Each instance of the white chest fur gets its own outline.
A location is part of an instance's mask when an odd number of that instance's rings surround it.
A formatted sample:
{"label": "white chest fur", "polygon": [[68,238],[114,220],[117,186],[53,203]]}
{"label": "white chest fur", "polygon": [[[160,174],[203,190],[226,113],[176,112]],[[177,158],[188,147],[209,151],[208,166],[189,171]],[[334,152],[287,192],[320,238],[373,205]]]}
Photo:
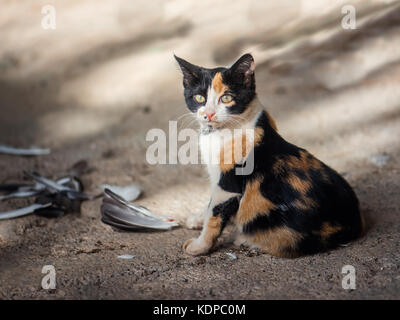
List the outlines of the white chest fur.
{"label": "white chest fur", "polygon": [[211,185],[213,187],[217,185],[219,180],[220,174],[221,173],[219,165],[219,155],[221,147],[221,136],[219,130],[214,132],[200,135],[200,139],[199,141],[202,163],[207,165],[207,168],[210,179]]}
{"label": "white chest fur", "polygon": [[[234,146],[236,140],[240,142],[239,153],[241,156],[242,152],[242,136],[245,135],[246,139],[245,145],[246,147],[246,155],[250,151],[249,147],[253,145],[254,141],[254,127],[258,114],[252,118],[246,122],[240,127],[232,130],[226,129],[214,131],[210,133],[200,135],[199,144],[201,153],[202,163],[207,165],[207,168],[212,188],[217,186],[221,172],[221,167],[220,163],[221,159],[221,151],[227,145]],[[238,163],[235,154],[232,155],[236,158],[228,160]],[[226,157],[223,157],[223,161],[226,161]]]}

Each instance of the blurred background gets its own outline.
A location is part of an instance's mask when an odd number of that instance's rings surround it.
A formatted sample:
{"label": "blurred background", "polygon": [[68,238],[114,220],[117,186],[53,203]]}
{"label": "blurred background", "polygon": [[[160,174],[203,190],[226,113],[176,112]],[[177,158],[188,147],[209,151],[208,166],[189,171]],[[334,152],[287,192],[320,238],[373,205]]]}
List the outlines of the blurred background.
{"label": "blurred background", "polygon": [[[176,120],[187,111],[184,104],[181,74],[173,57],[173,53],[195,64],[210,67],[229,65],[243,53],[250,52],[255,56],[257,89],[260,100],[276,120],[279,131],[284,138],[305,148],[344,175],[354,187],[360,199],[362,209],[377,226],[369,241],[381,241],[384,236],[398,234],[400,160],[400,2],[387,0],[293,0],[259,1],[254,0],[204,1],[172,0],[168,1],[28,0],[1,0],[0,8],[0,143],[19,147],[38,146],[52,148],[51,155],[34,158],[0,156],[0,184],[23,179],[22,170],[34,170],[51,177],[63,172],[78,160],[85,159],[94,168],[85,178],[85,186],[94,193],[102,183],[126,184],[134,181],[143,187],[146,196],[140,202],[152,209],[182,218],[197,210],[207,201],[208,187],[205,172],[200,166],[150,166],[145,159],[147,131],[152,128],[168,129],[168,120]],[[0,247],[24,250],[27,239],[34,239],[44,243],[42,247],[31,248],[31,260],[39,259],[34,252],[46,256],[59,247],[77,246],[54,232],[38,232],[36,217],[0,222]],[[73,238],[84,232],[89,232],[89,242],[112,232],[99,222],[99,201],[85,203],[80,217],[64,217],[69,222],[48,222]],[[41,26],[43,5],[53,5],[56,11],[56,29],[45,30]],[[356,29],[343,29],[343,5],[353,5],[356,10]],[[171,256],[191,231],[176,231],[176,243],[171,244]],[[0,212],[26,204],[28,200],[15,200],[0,204]],[[388,252],[399,252],[399,236],[388,243]],[[114,242],[123,241],[125,236],[112,234]],[[90,291],[86,296],[93,297],[100,293]],[[190,123],[180,120],[179,126],[184,127]]]}

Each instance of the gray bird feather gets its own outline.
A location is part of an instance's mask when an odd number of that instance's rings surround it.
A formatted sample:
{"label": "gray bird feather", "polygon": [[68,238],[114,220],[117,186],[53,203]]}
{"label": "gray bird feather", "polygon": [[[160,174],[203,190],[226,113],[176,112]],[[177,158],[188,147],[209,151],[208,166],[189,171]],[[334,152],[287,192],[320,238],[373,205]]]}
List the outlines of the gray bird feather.
{"label": "gray bird feather", "polygon": [[0,145],[0,153],[12,155],[28,156],[45,155],[50,153],[50,149],[45,149],[33,147],[29,148],[17,148],[4,145]]}
{"label": "gray bird feather", "polygon": [[154,214],[147,209],[141,206],[139,206],[127,201],[123,198],[108,189],[104,189],[105,196],[101,208],[101,212],[103,217],[102,221],[111,225],[118,227],[118,226],[127,227],[136,227],[148,229],[163,230],[169,230],[179,225],[169,217]]}
{"label": "gray bird feather", "polygon": [[5,212],[0,212],[0,220],[9,219],[24,216],[30,214],[39,209],[46,208],[52,205],[52,203],[43,204],[39,204],[35,203],[27,207],[22,208]]}
{"label": "gray bird feather", "polygon": [[110,190],[114,193],[118,195],[127,201],[133,201],[137,199],[141,194],[141,190],[140,189],[137,185],[133,184],[125,186],[120,186],[105,184],[104,183],[101,187],[104,192],[105,188]]}
{"label": "gray bird feather", "polygon": [[[22,184],[16,188],[16,190],[12,192],[6,194],[0,195],[0,201],[5,200],[16,198],[22,198],[34,196],[39,194],[46,189],[45,185],[39,182],[30,185],[26,185]],[[63,185],[71,181],[71,177],[65,177],[56,181],[57,184]]]}
{"label": "gray bird feather", "polygon": [[72,189],[54,181],[41,176],[36,173],[35,172],[31,173],[24,171],[24,174],[39,183],[43,184],[49,191],[54,193],[62,191],[76,191]]}

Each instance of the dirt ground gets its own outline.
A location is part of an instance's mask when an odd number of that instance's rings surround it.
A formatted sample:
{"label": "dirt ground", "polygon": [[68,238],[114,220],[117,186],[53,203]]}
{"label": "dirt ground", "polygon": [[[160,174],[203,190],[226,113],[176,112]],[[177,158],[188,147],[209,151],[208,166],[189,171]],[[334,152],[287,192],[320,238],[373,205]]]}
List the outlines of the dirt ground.
{"label": "dirt ground", "polygon": [[[335,6],[329,1],[260,1],[222,2],[154,1],[56,1],[57,30],[41,29],[41,8],[47,1],[3,1],[0,5],[0,143],[23,147],[34,145],[51,148],[51,155],[30,158],[0,155],[0,183],[24,181],[23,170],[35,171],[52,178],[62,175],[77,161],[86,160],[92,169],[82,177],[87,192],[99,192],[102,183],[123,185],[136,182],[145,191],[139,202],[156,212],[168,214],[181,220],[199,210],[207,203],[209,189],[205,170],[199,165],[151,165],[146,162],[146,134],[150,128],[168,129],[168,120],[176,120],[186,112],[181,87],[181,75],[173,58],[174,53],[194,63],[206,66],[228,65],[243,52],[251,51],[255,58],[258,96],[277,121],[280,134],[290,141],[305,148],[345,176],[355,190],[368,221],[368,232],[364,237],[346,246],[326,253],[294,259],[282,259],[231,245],[227,231],[212,254],[200,258],[184,255],[181,248],[185,240],[198,235],[199,231],[178,228],[167,232],[125,232],[116,230],[100,222],[100,199],[83,203],[82,212],[55,219],[47,219],[33,215],[17,219],[0,221],[0,299],[365,299],[400,299],[400,5],[399,1],[336,1]],[[341,6],[350,2],[357,8],[357,30],[344,30],[341,26]],[[57,286],[55,290],[41,289],[43,265],[55,265]],[[342,268],[350,264],[356,269],[356,290],[342,289]],[[31,204],[34,199],[0,201],[0,212]],[[123,254],[134,255],[128,260],[116,258]],[[179,127],[190,125],[189,121],[179,120]],[[238,259],[231,259],[227,253],[234,253]]]}

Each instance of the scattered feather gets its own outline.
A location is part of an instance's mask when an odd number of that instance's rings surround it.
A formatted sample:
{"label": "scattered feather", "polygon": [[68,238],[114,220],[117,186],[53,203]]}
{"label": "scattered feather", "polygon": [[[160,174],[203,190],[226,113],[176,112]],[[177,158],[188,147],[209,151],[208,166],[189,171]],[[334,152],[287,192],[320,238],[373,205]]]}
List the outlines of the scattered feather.
{"label": "scattered feather", "polygon": [[[0,192],[8,192],[8,193],[0,195],[0,201],[5,200],[16,198],[22,198],[34,196],[39,194],[45,190],[46,186],[39,182],[32,184],[8,184],[0,185]],[[73,178],[69,177],[65,177],[60,179],[55,182],[58,184],[65,185],[72,182]]]}
{"label": "scattered feather", "polygon": [[140,229],[169,230],[179,225],[174,220],[168,217],[154,214],[147,209],[127,201],[107,188],[104,191],[105,195],[101,206],[102,222],[118,228],[131,230]]}
{"label": "scattered feather", "polygon": [[127,231],[137,231],[142,229],[143,228],[133,225],[128,225],[114,221],[115,220],[112,220],[105,215],[103,215],[101,219],[102,222],[116,228],[121,229]]}
{"label": "scattered feather", "polygon": [[0,201],[9,199],[18,198],[22,198],[34,196],[39,194],[42,191],[34,190],[29,190],[25,191],[19,191],[4,195],[0,195]]}
{"label": "scattered feather", "polygon": [[133,201],[137,199],[140,196],[141,192],[140,188],[137,185],[133,184],[125,186],[118,186],[112,185],[104,184],[101,186],[103,190],[108,189],[112,191],[114,193],[118,195],[127,201]]}
{"label": "scattered feather", "polygon": [[51,192],[55,193],[59,191],[68,190],[74,190],[54,181],[41,176],[38,173],[34,172],[31,173],[24,171],[24,174],[28,177],[43,185]]}
{"label": "scattered feather", "polygon": [[45,155],[50,153],[50,149],[45,149],[33,147],[31,148],[16,148],[4,145],[0,145],[0,153],[12,155],[28,156]]}
{"label": "scattered feather", "polygon": [[39,204],[35,203],[27,207],[9,211],[5,212],[0,212],[0,220],[9,219],[24,216],[32,213],[39,209],[46,208],[52,205],[52,203],[43,204]]}

